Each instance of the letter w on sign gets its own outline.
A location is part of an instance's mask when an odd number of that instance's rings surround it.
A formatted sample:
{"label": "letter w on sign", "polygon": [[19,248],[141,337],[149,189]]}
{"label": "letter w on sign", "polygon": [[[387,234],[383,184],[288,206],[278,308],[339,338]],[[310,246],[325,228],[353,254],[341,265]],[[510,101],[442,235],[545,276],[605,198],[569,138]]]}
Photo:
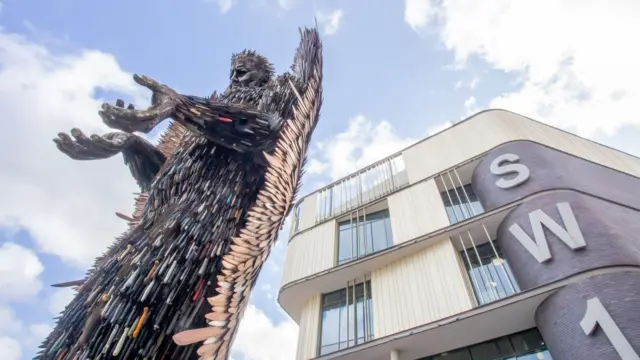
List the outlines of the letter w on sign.
{"label": "letter w on sign", "polygon": [[575,216],[569,204],[565,202],[556,204],[565,227],[565,229],[544,212],[540,208],[528,214],[533,232],[534,239],[524,232],[520,225],[514,224],[509,227],[509,230],[531,255],[540,263],[546,262],[552,258],[544,231],[543,226],[544,225],[572,250],[576,250],[586,247],[585,240],[576,220]]}

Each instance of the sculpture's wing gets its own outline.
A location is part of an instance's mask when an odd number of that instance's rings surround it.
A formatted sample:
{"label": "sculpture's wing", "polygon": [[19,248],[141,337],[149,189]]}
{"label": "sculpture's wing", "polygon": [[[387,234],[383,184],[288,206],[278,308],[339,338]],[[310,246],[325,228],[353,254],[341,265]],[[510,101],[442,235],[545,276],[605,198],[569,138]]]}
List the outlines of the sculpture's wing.
{"label": "sculpture's wing", "polygon": [[208,299],[213,311],[205,316],[209,321],[210,327],[184,331],[175,335],[173,340],[180,345],[186,345],[204,341],[198,352],[202,359],[226,359],[242,315],[248,304],[251,290],[285,219],[291,209],[299,187],[299,182],[312,132],[318,120],[322,101],[322,46],[317,29],[305,29],[302,33],[301,44],[295,58],[305,62],[304,66],[300,64],[299,76],[306,76],[305,91],[299,94],[299,100],[294,104],[293,118],[286,122],[281,129],[273,154],[265,154],[268,162],[265,185],[259,192],[257,200],[248,213],[246,225],[240,232],[238,237],[232,238],[231,251],[223,256],[221,273],[218,277],[218,295]]}

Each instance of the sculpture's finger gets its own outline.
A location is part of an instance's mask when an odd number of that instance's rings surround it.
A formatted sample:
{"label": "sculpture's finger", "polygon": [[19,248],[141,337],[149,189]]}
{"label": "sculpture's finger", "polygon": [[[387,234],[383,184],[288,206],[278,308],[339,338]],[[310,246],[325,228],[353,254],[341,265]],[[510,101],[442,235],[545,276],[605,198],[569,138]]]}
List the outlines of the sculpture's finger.
{"label": "sculpture's finger", "polygon": [[155,92],[160,90],[161,89],[161,85],[156,81],[155,80],[143,75],[134,74],[133,79],[134,77],[134,81],[140,85],[145,87]]}
{"label": "sculpture's finger", "polygon": [[85,148],[89,148],[93,147],[93,143],[91,139],[86,136],[81,130],[77,128],[73,128],[71,131],[71,135],[74,137],[76,142],[80,145]]}
{"label": "sculpture's finger", "polygon": [[130,103],[127,108],[127,109],[132,110],[136,109],[135,108],[135,107],[134,105]]}
{"label": "sculpture's finger", "polygon": [[128,132],[136,131],[132,125],[133,122],[130,115],[126,113],[133,111],[115,107],[108,104],[103,104],[102,109],[104,109],[98,112],[104,124],[112,128]]}
{"label": "sculpture's finger", "polygon": [[108,150],[112,152],[118,152],[122,150],[124,146],[124,142],[119,139],[110,140],[100,136],[93,134],[95,135],[91,135],[91,141],[97,146],[104,149]]}
{"label": "sculpture's finger", "polygon": [[84,150],[80,146],[76,144],[65,134],[61,133],[58,138],[54,138],[53,140],[57,147],[59,151],[71,158],[75,160],[86,160],[87,158],[83,155]]}
{"label": "sculpture's finger", "polygon": [[117,99],[115,104],[117,107],[124,108],[124,104],[125,104],[123,100],[121,99]]}

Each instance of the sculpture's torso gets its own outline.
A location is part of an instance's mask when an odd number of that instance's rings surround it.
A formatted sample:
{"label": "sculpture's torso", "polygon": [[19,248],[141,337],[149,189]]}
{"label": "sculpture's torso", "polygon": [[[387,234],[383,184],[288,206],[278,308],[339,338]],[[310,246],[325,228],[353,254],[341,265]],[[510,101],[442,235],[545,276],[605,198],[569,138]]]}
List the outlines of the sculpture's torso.
{"label": "sculpture's torso", "polygon": [[[63,327],[69,332],[58,347],[44,356],[48,359],[54,358],[65,342],[70,345],[77,343],[83,328],[87,328],[85,356],[91,358],[104,351],[115,359],[153,358],[160,359],[198,358],[192,347],[178,347],[171,341],[171,335],[185,329],[206,326],[204,315],[210,308],[205,298],[215,295],[216,276],[219,272],[221,257],[227,250],[231,238],[244,223],[246,209],[255,201],[257,192],[264,180],[265,167],[252,162],[248,156],[214,144],[198,134],[187,132],[179,145],[155,180],[148,197],[139,226],[123,239],[134,247],[107,262],[72,302],[59,321],[70,324]],[[256,106],[262,94],[260,89],[227,89],[217,100]],[[102,308],[87,308],[91,298],[102,294],[109,294],[108,300]],[[146,318],[136,337],[124,337],[122,344],[118,341],[125,328],[132,334],[146,309]],[[97,311],[101,312],[103,320],[97,320]],[[76,350],[82,352],[82,345],[77,345]],[[73,359],[70,353],[64,359]]]}

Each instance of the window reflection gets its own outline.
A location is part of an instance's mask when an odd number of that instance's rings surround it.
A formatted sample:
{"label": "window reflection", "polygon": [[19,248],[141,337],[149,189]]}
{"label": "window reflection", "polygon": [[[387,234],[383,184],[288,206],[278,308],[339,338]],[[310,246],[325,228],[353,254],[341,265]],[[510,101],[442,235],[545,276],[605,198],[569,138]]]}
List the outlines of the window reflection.
{"label": "window reflection", "polygon": [[367,214],[350,220],[340,222],[338,225],[339,236],[338,253],[338,265],[355,259],[387,248],[393,245],[392,240],[391,225],[388,210],[383,210],[371,214]]}
{"label": "window reflection", "polygon": [[417,360],[553,360],[540,334],[537,329],[531,329],[526,331],[492,340],[464,348],[458,349],[437,355],[419,359]]}
{"label": "window reflection", "polygon": [[321,344],[320,349],[320,355],[326,354],[369,341],[373,338],[372,307],[371,292],[370,281],[347,287],[347,288],[323,295],[322,302]]}
{"label": "window reflection", "polygon": [[454,189],[443,192],[441,194],[450,223],[453,224],[484,212],[483,208],[471,185],[469,183],[463,187],[458,187]]}
{"label": "window reflection", "polygon": [[492,246],[489,242],[461,251],[461,254],[471,283],[475,293],[478,304],[482,305],[514,294],[520,291],[507,260],[505,259],[499,246],[494,240]]}

